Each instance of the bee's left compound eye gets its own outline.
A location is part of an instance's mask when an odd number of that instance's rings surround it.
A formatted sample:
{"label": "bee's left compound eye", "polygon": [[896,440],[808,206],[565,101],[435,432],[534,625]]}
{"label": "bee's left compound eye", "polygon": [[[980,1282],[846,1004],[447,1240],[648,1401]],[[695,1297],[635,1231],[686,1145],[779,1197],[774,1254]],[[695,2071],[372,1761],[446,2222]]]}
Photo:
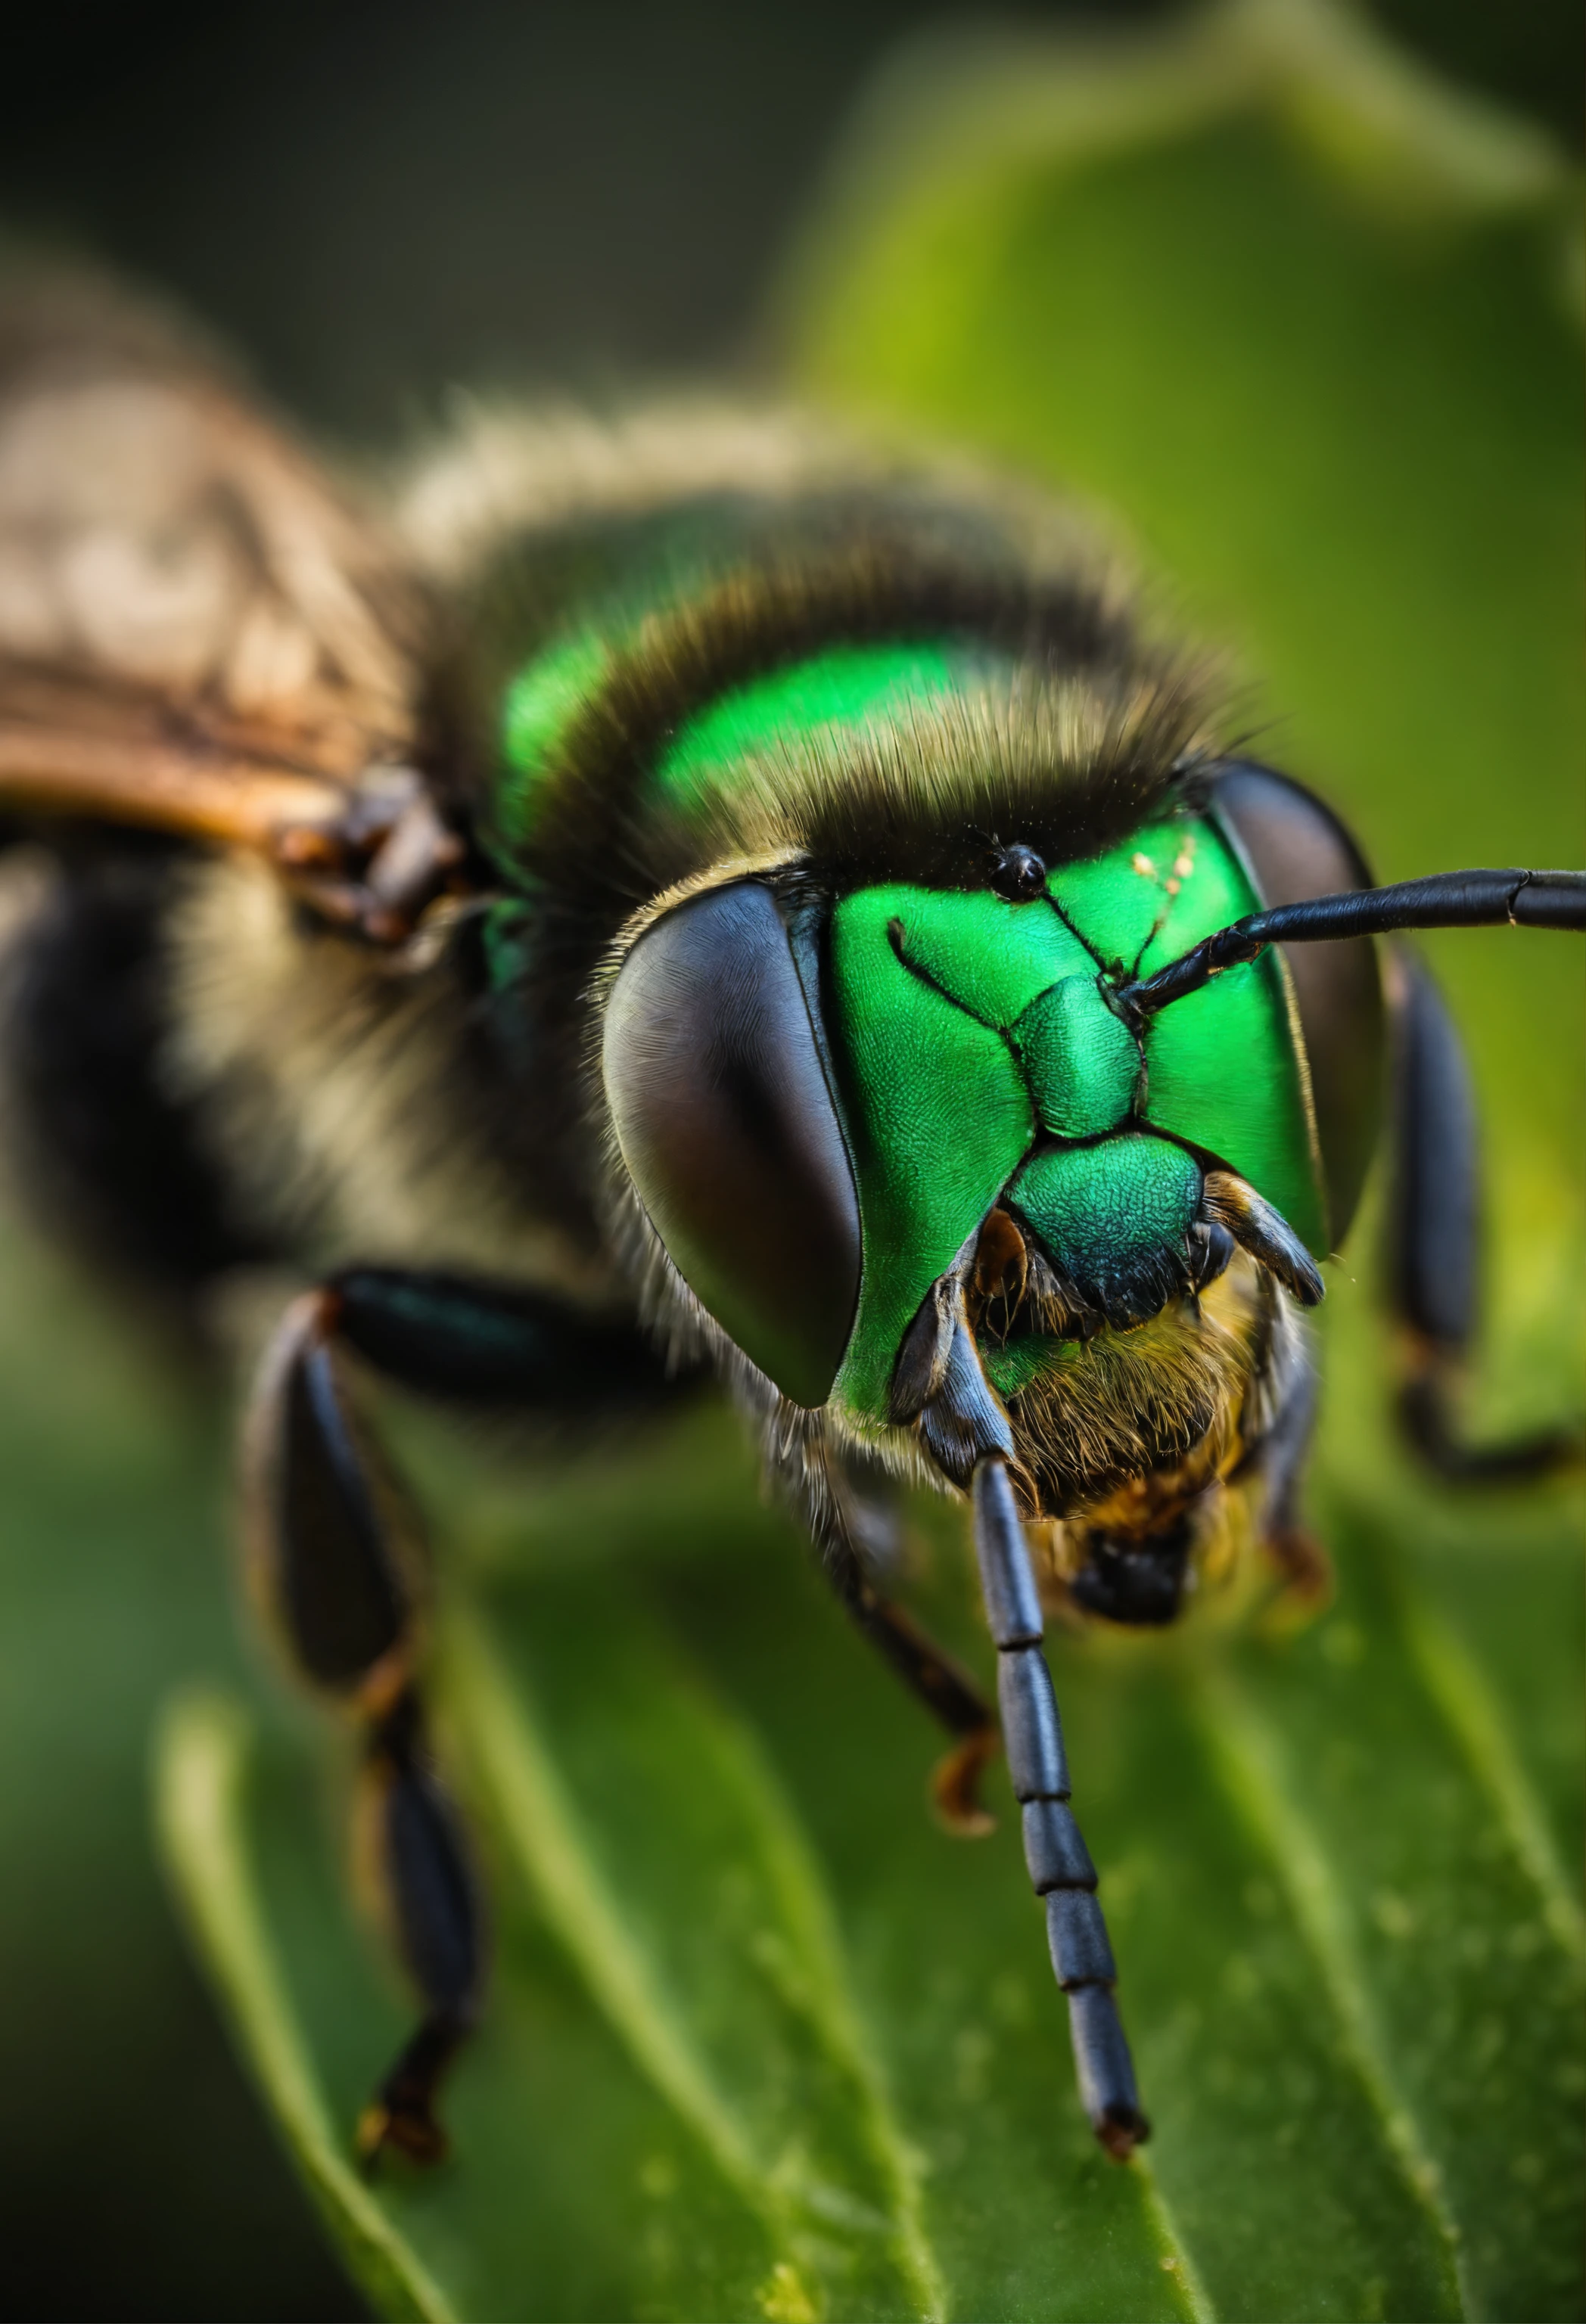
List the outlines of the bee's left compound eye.
{"label": "bee's left compound eye", "polygon": [[769,890],[746,881],[704,895],[666,915],[637,942],[617,977],[606,1010],[602,1047],[604,1086],[627,1173],[683,1279],[738,1346],[795,1402],[812,1408],[825,1402],[844,1355],[856,1305],[862,1257],[856,1186],[783,924]]}

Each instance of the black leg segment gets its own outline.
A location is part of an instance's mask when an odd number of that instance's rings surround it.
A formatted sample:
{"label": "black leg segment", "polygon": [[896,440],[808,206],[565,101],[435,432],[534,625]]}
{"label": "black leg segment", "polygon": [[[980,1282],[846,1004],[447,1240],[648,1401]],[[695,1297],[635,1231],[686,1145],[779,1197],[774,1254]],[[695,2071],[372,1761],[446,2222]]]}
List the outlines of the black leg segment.
{"label": "black leg segment", "polygon": [[416,1519],[356,1420],[333,1339],[335,1301],[313,1291],[289,1308],[264,1359],[249,1417],[244,1452],[244,1493],[250,1566],[254,1592],[296,1667],[316,1685],[364,1705],[390,1698],[405,1681],[423,1568]]}
{"label": "black leg segment", "polygon": [[375,1871],[384,1895],[405,1965],[426,2006],[426,2015],[359,2119],[358,2148],[371,2161],[391,2144],[421,2163],[437,2161],[446,2153],[447,2138],[433,2112],[437,2088],[453,2055],[473,2025],[477,2012],[485,1950],[481,1904],[456,1816],[428,1759],[419,1701],[410,1689],[401,1695],[371,1736],[364,1779],[370,1796]]}
{"label": "black leg segment", "polygon": [[826,1561],[826,1569],[850,1614],[897,1674],[955,1740],[954,1747],[937,1764],[932,1775],[931,1795],[939,1818],[948,1830],[964,1838],[979,1836],[993,1827],[980,1800],[980,1780],[998,1745],[998,1729],[984,1699],[968,1675],[902,1608],[883,1595],[870,1580],[855,1557]]}
{"label": "black leg segment", "polygon": [[1452,1414],[1458,1375],[1477,1335],[1480,1219],[1478,1129],[1471,1081],[1457,1032],[1430,970],[1406,947],[1394,948],[1391,1164],[1387,1214],[1388,1276],[1391,1304],[1400,1325],[1404,1370],[1398,1401],[1399,1419],[1413,1446],[1431,1466],[1450,1478],[1496,1482],[1533,1477],[1581,1458],[1580,1434],[1554,1430],[1505,1444],[1475,1447],[1462,1441]]}
{"label": "black leg segment", "polygon": [[429,1762],[414,1672],[423,1599],[423,1556],[417,1519],[356,1414],[334,1336],[341,1306],[335,1290],[318,1290],[293,1303],[265,1356],[247,1427],[244,1474],[251,1582],[290,1659],[305,1678],[346,1706],[365,1730],[361,1799],[368,1864],[424,2010],[421,2022],[359,2123],[358,2144],[369,2161],[391,2145],[423,2163],[439,2159],[447,2140],[433,2111],[439,2081],[475,2016],[485,1955],[481,1909],[462,1829]]}
{"label": "black leg segment", "polygon": [[974,1536],[988,1620],[999,1655],[999,1692],[1004,1744],[1015,1795],[1020,1803],[1026,1857],[1032,1885],[1046,1904],[1049,1948],[1057,1981],[1068,1998],[1071,2033],[1082,2098],[1099,2141],[1120,2161],[1148,2136],[1149,2126],[1139,2107],[1132,2062],[1113,1995],[1117,1971],[1096,1891],[1097,1877],[1068,1803],[1071,1792],[1059,1712],[1042,1647],[1043,1618],[1021,1523],[1005,1459],[994,1452],[980,1459],[973,1476]]}
{"label": "black leg segment", "polygon": [[597,1416],[625,1414],[663,1403],[694,1387],[702,1373],[671,1374],[662,1355],[629,1319],[587,1314],[548,1294],[453,1273],[355,1266],[329,1282],[338,1337],[385,1377],[425,1395],[478,1406]]}
{"label": "black leg segment", "polygon": [[973,1679],[876,1582],[861,1544],[869,1526],[844,1463],[826,1444],[775,1447],[771,1455],[772,1471],[794,1503],[820,1554],[823,1572],[857,1627],[909,1690],[955,1741],[933,1772],[931,1789],[936,1812],[946,1829],[960,1837],[978,1837],[994,1827],[980,1799],[980,1777],[1000,1745],[997,1722]]}

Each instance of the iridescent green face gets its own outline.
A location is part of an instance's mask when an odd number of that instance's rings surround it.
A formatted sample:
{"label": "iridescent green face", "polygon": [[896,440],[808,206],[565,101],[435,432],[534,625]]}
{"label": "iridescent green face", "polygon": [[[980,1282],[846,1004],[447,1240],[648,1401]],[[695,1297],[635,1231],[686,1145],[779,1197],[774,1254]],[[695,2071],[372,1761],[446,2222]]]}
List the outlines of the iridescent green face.
{"label": "iridescent green face", "polygon": [[1055,872],[1031,901],[894,885],[867,889],[839,902],[831,918],[831,1036],[857,1185],[863,1253],[857,1311],[831,1395],[858,1418],[882,1418],[899,1346],[927,1294],[1000,1199],[1006,1203],[1062,1277],[1083,1283],[1124,1275],[1156,1250],[1181,1252],[1200,1202],[1203,1162],[1231,1167],[1281,1212],[1313,1254],[1325,1252],[1327,1231],[1309,1104],[1281,961],[1274,953],[1225,974],[1152,1022],[1140,1043],[1110,1007],[1101,987],[1107,973],[1147,973],[1259,902],[1231,845],[1210,820],[1176,818],[1146,827],[1109,854]]}
{"label": "iridescent green face", "polygon": [[[899,1350],[928,1294],[1000,1204],[1079,1302],[1115,1321],[1142,1321],[1181,1285],[1209,1167],[1233,1171],[1270,1204],[1315,1256],[1328,1245],[1320,1170],[1285,969],[1275,954],[1226,973],[1135,1033],[1110,1004],[1116,983],[1155,969],[1257,901],[1231,844],[1212,821],[1178,816],[1144,828],[1111,853],[1055,872],[1019,903],[992,893],[893,884],[865,887],[833,907],[822,943],[807,920],[798,936],[770,887],[752,879],[705,890],[661,918],[630,954],[607,1005],[604,1055],[607,1096],[630,1178],[680,1274],[734,1342],[798,1404],[838,1403],[861,1426],[886,1422]],[[1039,1362],[1040,1342],[984,1351],[994,1379],[1011,1395],[1025,1382],[998,1370]]]}

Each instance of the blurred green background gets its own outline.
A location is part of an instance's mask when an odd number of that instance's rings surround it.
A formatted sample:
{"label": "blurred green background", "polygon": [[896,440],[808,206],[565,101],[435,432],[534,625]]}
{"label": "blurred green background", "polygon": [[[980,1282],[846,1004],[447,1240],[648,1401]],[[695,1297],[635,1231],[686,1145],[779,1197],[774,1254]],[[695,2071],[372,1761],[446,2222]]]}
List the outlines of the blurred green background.
{"label": "blurred green background", "polygon": [[[467,1563],[493,1626],[454,1644],[458,1698],[508,1709],[461,1736],[502,1875],[503,2031],[459,2091],[470,2181],[392,2197],[395,2229],[463,2312],[558,2314],[799,2313],[825,2282],[839,2312],[919,2312],[929,2270],[908,2237],[920,2200],[959,2313],[1435,2314],[1577,2312],[1579,2060],[1554,2054],[1578,2018],[1578,1900],[1556,1883],[1580,1845],[1578,1517],[1558,1497],[1462,1502],[1416,1489],[1383,1443],[1371,1314],[1347,1284],[1332,1301],[1323,1510],[1342,1561],[1339,1611],[1295,1648],[1063,1652],[1161,2136],[1148,2199],[1073,2137],[1060,2033],[1016,1858],[945,1853],[916,1806],[929,1738],[861,1663],[716,1424],[639,1452],[627,1478],[546,1479],[410,1423],[410,1455],[456,1494]],[[824,169],[862,88],[920,15],[914,8],[549,11],[66,9],[25,28],[0,183],[7,222],[69,236],[180,293],[311,423],[361,441],[425,424],[454,383],[611,384],[751,360],[875,417],[967,437],[1114,504],[1176,599],[1259,680],[1274,751],[1347,807],[1388,874],[1471,858],[1579,860],[1579,364],[1542,161],[1517,130],[1396,163],[1345,104],[1297,102],[1317,60],[1293,66],[1286,100],[1222,106],[1208,64],[1177,54],[1144,130],[1088,90],[1112,142],[1074,140],[1069,16],[1050,10],[888,73],[832,179]],[[229,1603],[225,1410],[157,1364],[67,1265],[10,1231],[0,1306],[0,2297],[16,2315],[309,2316],[359,2313],[239,2076],[167,1908],[148,1842],[148,1753],[158,1704],[195,1674],[259,1690]],[[1499,1189],[1484,1423],[1566,1406],[1579,1391],[1580,964],[1539,937],[1437,947],[1477,1056]],[[622,1838],[610,1770],[647,1766],[632,1814],[678,1837],[676,1861],[634,1871],[646,1940],[704,2043],[742,2034],[754,2089],[725,2091],[757,2156],[809,2139],[779,2181],[710,2139],[616,2004],[569,1861],[528,1863],[538,1907],[516,1895],[526,1736],[553,1738],[569,1830]],[[309,1729],[278,1715],[247,1824],[321,2076],[344,2115],[400,2011],[368,1972],[327,1877],[332,1817],[304,1807]],[[1382,16],[1434,62],[1578,142],[1579,11],[1397,5]],[[784,2015],[734,1982],[735,1940],[770,1944]],[[811,2187],[892,2223],[809,2220]],[[932,1582],[950,1627],[969,1619],[950,1558]],[[715,1806],[692,1813],[687,1766],[715,1768]],[[198,1720],[189,1738],[224,1765],[229,1729]]]}

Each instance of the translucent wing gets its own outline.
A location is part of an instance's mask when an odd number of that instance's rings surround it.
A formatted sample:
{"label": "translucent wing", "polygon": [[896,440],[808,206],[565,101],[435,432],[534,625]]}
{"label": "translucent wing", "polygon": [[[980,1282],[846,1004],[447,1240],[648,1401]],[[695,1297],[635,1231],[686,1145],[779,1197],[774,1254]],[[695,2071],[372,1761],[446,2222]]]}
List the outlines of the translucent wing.
{"label": "translucent wing", "polygon": [[78,273],[0,265],[0,813],[133,821],[211,842],[262,847],[331,886],[415,804],[417,779],[394,775],[412,745],[423,613],[416,589],[374,521],[244,399],[198,345],[118,291]]}

